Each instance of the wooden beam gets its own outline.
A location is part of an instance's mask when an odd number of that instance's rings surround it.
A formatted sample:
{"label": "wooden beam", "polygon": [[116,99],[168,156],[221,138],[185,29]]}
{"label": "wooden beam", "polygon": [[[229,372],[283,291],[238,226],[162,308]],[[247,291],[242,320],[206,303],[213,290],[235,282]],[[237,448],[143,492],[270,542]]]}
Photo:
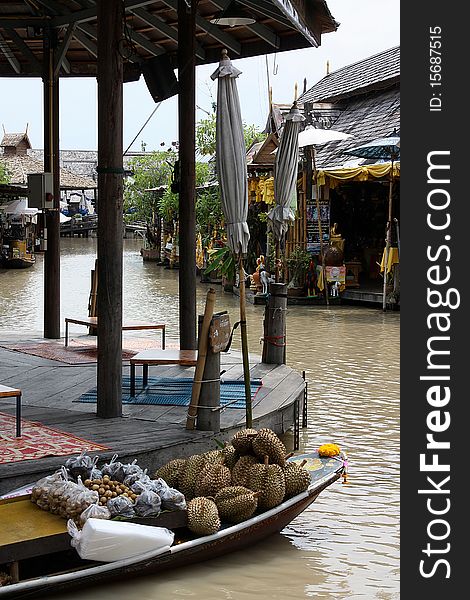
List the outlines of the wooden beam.
{"label": "wooden beam", "polygon": [[[90,6],[89,8],[85,8],[82,10],[71,12],[73,11],[64,11],[63,8],[57,11],[57,15],[52,20],[51,25],[54,27],[58,27],[74,23],[81,23],[96,20],[97,11],[96,6]],[[155,0],[128,0],[123,3],[126,11],[146,6],[155,2]]]}
{"label": "wooden beam", "polygon": [[68,27],[66,31],[60,47],[57,50],[55,59],[55,63],[54,74],[58,75],[62,66],[66,72],[70,75],[71,70],[69,61],[66,58],[66,54],[70,44],[72,38],[74,33],[75,25],[73,24]]}
{"label": "wooden beam", "polygon": [[122,299],[123,205],[123,61],[120,50],[123,33],[123,4],[114,0],[98,0],[97,7],[98,57],[98,186],[99,193],[98,206],[98,290],[97,294],[98,324],[97,397],[97,416],[104,418],[118,417],[122,415]]}
{"label": "wooden beam", "polygon": [[[241,43],[232,36],[221,29],[216,25],[212,24],[198,14],[196,16],[196,25],[217,41],[237,55],[241,55]],[[163,3],[177,11],[177,0],[163,0]]]}
{"label": "wooden beam", "polygon": [[262,0],[239,0],[239,2],[247,7],[260,12],[267,17],[289,28],[293,28],[292,23],[281,13],[276,10],[271,2],[266,2]]}
{"label": "wooden beam", "polygon": [[0,49],[11,66],[18,75],[21,71],[21,66],[19,62],[8,45],[6,40],[0,32]]}
{"label": "wooden beam", "polygon": [[14,29],[9,28],[5,28],[11,41],[15,44],[25,58],[30,64],[34,72],[38,74],[38,75],[42,73],[42,68],[40,63],[34,54],[23,40]]}
{"label": "wooden beam", "polygon": [[[165,35],[170,39],[176,43],[178,43],[178,31],[157,16],[153,15],[143,8],[139,8],[129,11],[131,12],[147,24],[156,29]],[[205,55],[205,51],[196,41],[196,56],[204,61]]]}
{"label": "wooden beam", "polygon": [[98,53],[97,45],[85,35],[82,31],[77,29],[73,33],[73,37],[80,42],[81,45],[87,50],[95,57],[97,57]]}
{"label": "wooden beam", "polygon": [[195,53],[196,7],[193,1],[189,10],[185,0],[178,0],[178,28],[179,32],[178,63],[180,67],[178,73],[179,85],[178,106],[180,180],[179,203],[179,311],[180,333],[180,349],[196,350],[196,242],[195,191],[195,128],[196,124],[195,113],[196,108],[195,99],[196,76],[195,71]]}

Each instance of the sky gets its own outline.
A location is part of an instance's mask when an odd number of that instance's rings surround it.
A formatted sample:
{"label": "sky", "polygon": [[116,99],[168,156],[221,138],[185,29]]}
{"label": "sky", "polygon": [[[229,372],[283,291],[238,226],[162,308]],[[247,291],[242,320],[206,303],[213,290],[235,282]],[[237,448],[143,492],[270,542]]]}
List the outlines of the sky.
{"label": "sky", "polygon": [[[243,121],[248,125],[254,124],[263,130],[267,119],[269,102],[268,88],[272,87],[274,103],[293,103],[296,82],[300,96],[306,77],[308,89],[325,76],[328,60],[330,72],[392,47],[400,44],[400,0],[326,0],[332,15],[340,24],[338,31],[323,35],[320,47],[286,52],[232,61],[243,72],[237,80]],[[97,129],[96,80],[92,78],[61,78],[60,83],[60,148],[70,150],[95,150],[97,146]],[[0,78],[0,122],[8,133],[23,132],[28,125],[28,134],[33,148],[43,148],[42,85],[41,79],[26,79]],[[178,138],[177,95],[162,103],[130,149],[140,151],[144,143],[146,151],[166,149]],[[128,147],[156,106],[142,78],[138,82],[126,83],[124,87],[124,150]],[[205,118],[216,98],[218,85],[209,78],[217,64],[197,66],[196,121]]]}

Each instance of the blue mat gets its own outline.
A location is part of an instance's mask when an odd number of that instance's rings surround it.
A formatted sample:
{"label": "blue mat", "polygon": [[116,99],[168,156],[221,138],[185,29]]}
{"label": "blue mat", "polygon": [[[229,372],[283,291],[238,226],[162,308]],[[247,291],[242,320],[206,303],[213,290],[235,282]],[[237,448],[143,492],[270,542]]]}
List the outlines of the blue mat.
{"label": "blue mat", "polygon": [[[130,397],[130,377],[124,375],[122,385],[122,404],[131,404],[168,405],[188,406],[191,398],[193,378],[176,378],[148,377],[148,387],[142,390],[142,378],[136,377],[136,397]],[[243,380],[223,380],[220,386],[220,404],[228,408],[245,409],[245,388]],[[82,395],[74,402],[96,403],[97,397],[97,391],[96,387]],[[251,380],[252,401],[262,385],[262,380]]]}

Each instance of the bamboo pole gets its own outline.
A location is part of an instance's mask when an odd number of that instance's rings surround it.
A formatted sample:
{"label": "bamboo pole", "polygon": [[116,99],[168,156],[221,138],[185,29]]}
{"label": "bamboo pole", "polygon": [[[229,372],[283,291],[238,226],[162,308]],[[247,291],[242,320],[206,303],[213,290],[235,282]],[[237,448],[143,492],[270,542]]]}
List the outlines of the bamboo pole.
{"label": "bamboo pole", "polygon": [[246,428],[252,428],[252,413],[251,390],[251,386],[249,360],[248,345],[246,321],[246,304],[245,281],[245,274],[243,266],[243,261],[242,254],[240,251],[239,258],[239,278],[240,300],[240,321],[242,352],[242,356],[245,390],[246,412]]}
{"label": "bamboo pole", "polygon": [[321,220],[319,198],[319,188],[317,180],[317,174],[315,154],[315,149],[312,145],[312,152],[313,174],[315,185],[315,190],[317,213],[317,217],[319,230],[320,248],[320,255],[322,266],[322,271],[324,290],[326,305],[329,306],[329,298],[327,281],[323,248],[323,237],[322,233]]}
{"label": "bamboo pole", "polygon": [[383,311],[386,311],[386,296],[387,278],[387,274],[388,260],[391,242],[392,213],[392,206],[393,184],[393,175],[394,159],[392,155],[391,162],[390,180],[389,187],[388,210],[388,219],[386,229],[386,242],[384,256],[384,264],[383,287]]}
{"label": "bamboo pole", "polygon": [[195,419],[196,419],[202,380],[205,366],[208,347],[208,333],[214,310],[215,302],[215,290],[211,287],[207,292],[205,309],[199,337],[198,344],[198,353],[195,371],[190,404],[188,408],[188,412],[186,424],[186,429],[193,430],[195,426]]}

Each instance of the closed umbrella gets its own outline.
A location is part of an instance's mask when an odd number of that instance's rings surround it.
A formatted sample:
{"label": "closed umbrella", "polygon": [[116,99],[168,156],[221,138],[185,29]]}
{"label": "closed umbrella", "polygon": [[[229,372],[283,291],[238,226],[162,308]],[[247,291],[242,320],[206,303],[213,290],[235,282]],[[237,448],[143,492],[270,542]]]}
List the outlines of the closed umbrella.
{"label": "closed umbrella", "polygon": [[245,274],[243,266],[243,256],[247,251],[250,235],[247,223],[248,203],[246,152],[240,106],[236,78],[242,73],[231,62],[225,49],[222,52],[222,58],[217,69],[211,76],[213,80],[218,79],[216,124],[216,164],[221,196],[222,208],[226,222],[227,244],[238,258],[240,279],[240,321],[246,404],[246,427],[252,427],[251,388],[246,323]]}
{"label": "closed umbrella", "polygon": [[386,294],[387,274],[388,260],[391,243],[392,213],[392,203],[394,162],[400,159],[400,138],[395,129],[391,136],[376,139],[366,144],[346,150],[345,154],[367,159],[380,160],[391,160],[388,206],[388,217],[386,229],[386,240],[384,256],[384,270],[383,293],[383,310],[386,311]]}
{"label": "closed umbrella", "polygon": [[[275,206],[268,214],[268,218],[275,241],[276,247],[276,258],[279,259],[280,248],[283,247],[289,223],[294,221],[294,214],[292,208],[296,206],[296,188],[299,154],[299,147],[298,143],[300,124],[304,119],[297,106],[295,101],[285,118],[285,122],[276,156],[274,168],[274,192]],[[276,259],[276,283],[279,277],[278,261]]]}

